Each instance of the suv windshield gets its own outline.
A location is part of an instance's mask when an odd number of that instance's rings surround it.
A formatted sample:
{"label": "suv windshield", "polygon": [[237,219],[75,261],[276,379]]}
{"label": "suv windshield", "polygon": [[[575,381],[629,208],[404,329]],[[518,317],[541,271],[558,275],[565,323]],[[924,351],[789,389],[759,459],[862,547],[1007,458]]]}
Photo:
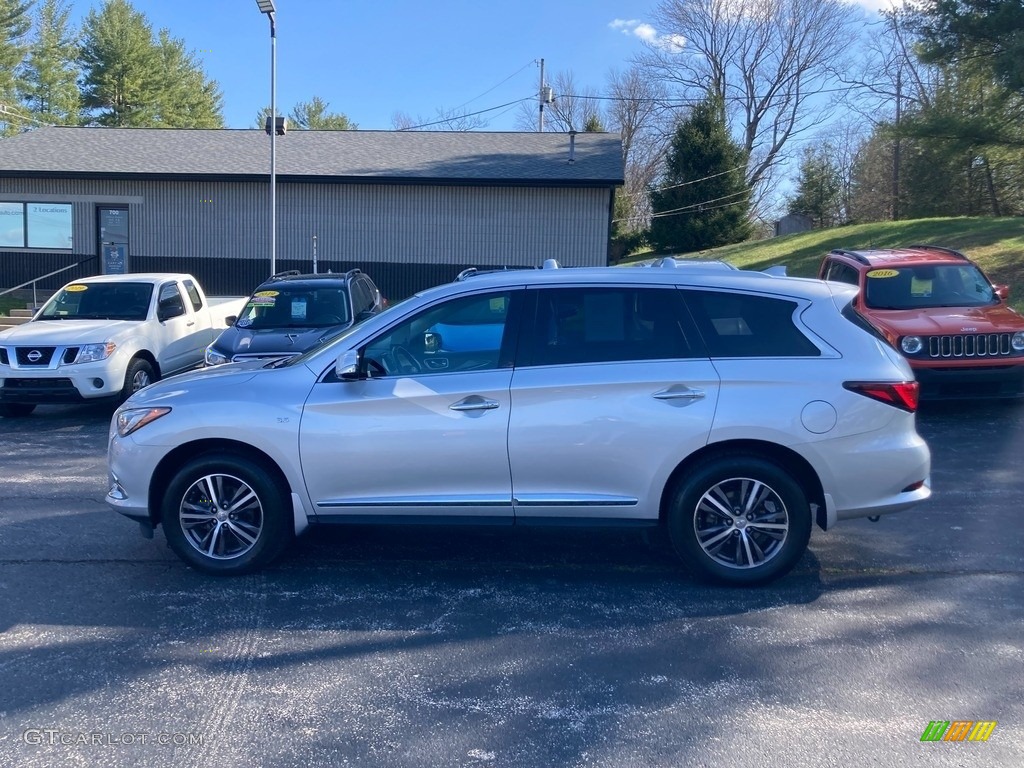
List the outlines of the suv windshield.
{"label": "suv windshield", "polygon": [[992,286],[978,268],[971,264],[940,264],[874,269],[867,271],[865,301],[868,307],[878,309],[910,309],[936,307],[969,307],[990,305],[997,301]]}
{"label": "suv windshield", "polygon": [[321,327],[347,324],[352,319],[345,289],[340,286],[313,286],[291,285],[283,282],[276,285],[258,290],[250,298],[235,324],[240,328],[269,329],[307,327]]}

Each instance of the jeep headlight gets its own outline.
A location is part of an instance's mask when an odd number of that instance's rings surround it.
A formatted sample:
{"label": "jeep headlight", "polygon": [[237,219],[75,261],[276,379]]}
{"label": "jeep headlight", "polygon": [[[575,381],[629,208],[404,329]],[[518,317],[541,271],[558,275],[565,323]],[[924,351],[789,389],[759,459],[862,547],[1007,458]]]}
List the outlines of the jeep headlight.
{"label": "jeep headlight", "polygon": [[205,349],[205,364],[208,366],[213,366],[227,363],[231,360],[227,356],[214,349],[212,344]]}
{"label": "jeep headlight", "polygon": [[86,344],[81,346],[77,355],[74,361],[75,364],[100,361],[109,357],[115,350],[117,345],[113,342],[109,341],[108,342],[96,344]]}
{"label": "jeep headlight", "polygon": [[923,348],[923,341],[921,337],[917,336],[905,336],[901,341],[900,346],[904,354],[912,355],[919,353]]}
{"label": "jeep headlight", "polygon": [[1019,352],[1024,351],[1024,331],[1019,331],[1013,334],[1011,342],[1013,350]]}
{"label": "jeep headlight", "polygon": [[152,407],[148,408],[131,408],[118,412],[116,416],[116,425],[118,436],[124,438],[146,425],[171,412],[171,407]]}

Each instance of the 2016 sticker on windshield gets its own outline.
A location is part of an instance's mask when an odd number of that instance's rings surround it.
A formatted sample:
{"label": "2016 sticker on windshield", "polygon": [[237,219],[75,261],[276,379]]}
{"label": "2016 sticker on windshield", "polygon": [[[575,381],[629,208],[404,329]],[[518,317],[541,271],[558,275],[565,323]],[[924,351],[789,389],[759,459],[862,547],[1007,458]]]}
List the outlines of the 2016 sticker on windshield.
{"label": "2016 sticker on windshield", "polygon": [[898,270],[892,269],[875,269],[867,272],[867,277],[872,278],[888,278],[895,277],[899,274]]}
{"label": "2016 sticker on windshield", "polygon": [[279,291],[269,290],[261,291],[254,294],[254,297],[275,297],[279,295]]}
{"label": "2016 sticker on windshield", "polygon": [[68,285],[65,290],[68,292],[80,292],[88,290],[88,286],[80,284]]}

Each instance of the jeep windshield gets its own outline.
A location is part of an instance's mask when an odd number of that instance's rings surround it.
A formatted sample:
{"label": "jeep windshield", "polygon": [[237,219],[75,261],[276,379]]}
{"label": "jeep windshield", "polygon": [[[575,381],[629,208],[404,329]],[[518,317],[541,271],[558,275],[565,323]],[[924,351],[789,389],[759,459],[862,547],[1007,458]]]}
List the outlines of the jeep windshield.
{"label": "jeep windshield", "polygon": [[292,328],[310,328],[346,325],[351,322],[351,313],[345,288],[338,286],[331,287],[292,285],[283,282],[257,291],[249,299],[235,323],[236,327],[257,330]]}
{"label": "jeep windshield", "polygon": [[992,286],[979,269],[971,264],[922,265],[872,269],[866,273],[865,303],[868,308],[897,310],[940,307],[974,307],[990,305],[999,302]]}

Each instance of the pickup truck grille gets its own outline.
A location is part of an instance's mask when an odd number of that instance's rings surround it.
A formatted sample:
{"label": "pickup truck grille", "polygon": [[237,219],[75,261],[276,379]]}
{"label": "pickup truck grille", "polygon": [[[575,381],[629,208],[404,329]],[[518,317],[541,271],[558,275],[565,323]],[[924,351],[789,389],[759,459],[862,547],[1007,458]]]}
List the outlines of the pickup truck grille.
{"label": "pickup truck grille", "polygon": [[957,335],[932,336],[927,338],[928,348],[928,353],[931,358],[978,358],[1005,357],[1011,355],[1011,334],[1007,333],[997,334]]}
{"label": "pickup truck grille", "polygon": [[16,358],[19,366],[29,366],[46,367],[49,365],[56,347],[48,346],[40,346],[38,347],[19,347],[15,348]]}

